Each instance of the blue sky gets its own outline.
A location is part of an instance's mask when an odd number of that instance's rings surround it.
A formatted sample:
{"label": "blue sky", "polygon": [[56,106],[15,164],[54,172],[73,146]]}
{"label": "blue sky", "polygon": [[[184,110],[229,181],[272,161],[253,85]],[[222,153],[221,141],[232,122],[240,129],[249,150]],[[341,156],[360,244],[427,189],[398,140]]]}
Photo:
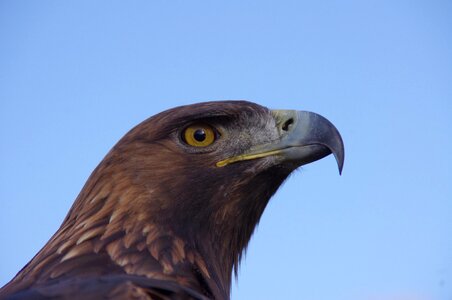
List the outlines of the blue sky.
{"label": "blue sky", "polygon": [[452,299],[452,2],[446,1],[136,1],[0,1],[0,244],[0,285],[4,284],[31,259],[57,229],[90,173],[121,136],[142,120],[167,108],[201,101],[227,99],[247,99],[269,107],[316,111],[330,119],[342,133],[346,148],[346,158],[343,175],[338,177],[334,159],[330,157],[302,168],[293,174],[271,201],[252,240],[232,293],[232,299],[321,299],[409,300]]}

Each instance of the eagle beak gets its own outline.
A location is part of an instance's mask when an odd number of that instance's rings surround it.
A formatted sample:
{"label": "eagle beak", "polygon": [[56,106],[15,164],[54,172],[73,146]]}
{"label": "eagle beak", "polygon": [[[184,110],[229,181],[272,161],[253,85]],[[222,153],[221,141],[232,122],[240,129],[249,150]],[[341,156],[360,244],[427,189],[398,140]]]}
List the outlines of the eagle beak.
{"label": "eagle beak", "polygon": [[284,160],[297,162],[301,165],[307,164],[320,159],[332,153],[336,160],[340,175],[342,172],[345,154],[343,141],[339,132],[332,123],[322,116],[312,112],[287,110],[273,110],[272,112],[277,122],[279,130],[282,134],[281,142],[276,146],[282,150],[281,154]]}
{"label": "eagle beak", "polygon": [[248,153],[234,157],[229,158],[218,162],[216,166],[221,167],[238,161],[254,159],[270,156],[279,157],[282,162],[293,162],[299,166],[307,164],[320,159],[332,153],[335,157],[339,170],[341,175],[344,161],[344,145],[340,134],[333,124],[325,118],[317,114],[311,112],[290,110],[272,110],[281,138],[275,143],[262,145],[252,148]]}

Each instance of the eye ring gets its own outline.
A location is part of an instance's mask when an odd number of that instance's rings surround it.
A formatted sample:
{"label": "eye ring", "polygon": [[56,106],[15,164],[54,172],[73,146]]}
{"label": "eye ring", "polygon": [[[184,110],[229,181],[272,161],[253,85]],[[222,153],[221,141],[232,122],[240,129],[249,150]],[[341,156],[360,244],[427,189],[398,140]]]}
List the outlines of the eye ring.
{"label": "eye ring", "polygon": [[210,126],[206,124],[202,123],[196,123],[191,125],[184,129],[182,133],[182,138],[184,142],[191,146],[196,147],[206,147],[212,144],[216,139],[216,134],[214,129]]}

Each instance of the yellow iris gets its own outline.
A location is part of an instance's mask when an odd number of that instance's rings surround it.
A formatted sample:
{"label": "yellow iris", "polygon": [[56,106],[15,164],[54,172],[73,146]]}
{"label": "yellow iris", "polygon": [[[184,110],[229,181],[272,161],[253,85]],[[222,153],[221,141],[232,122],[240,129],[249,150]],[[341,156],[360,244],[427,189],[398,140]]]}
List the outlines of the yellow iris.
{"label": "yellow iris", "polygon": [[197,147],[205,147],[211,145],[215,140],[215,133],[212,127],[208,125],[204,124],[193,124],[185,129],[183,133],[183,137],[186,143],[192,146]]}

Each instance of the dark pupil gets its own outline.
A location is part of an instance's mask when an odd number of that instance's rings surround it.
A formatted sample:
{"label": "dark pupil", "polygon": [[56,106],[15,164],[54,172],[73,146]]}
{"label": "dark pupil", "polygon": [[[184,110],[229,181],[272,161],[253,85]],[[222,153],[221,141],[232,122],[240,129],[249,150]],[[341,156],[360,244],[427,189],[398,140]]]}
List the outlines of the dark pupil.
{"label": "dark pupil", "polygon": [[206,134],[204,130],[202,129],[197,129],[194,133],[194,139],[199,142],[201,142],[205,140],[206,138]]}

